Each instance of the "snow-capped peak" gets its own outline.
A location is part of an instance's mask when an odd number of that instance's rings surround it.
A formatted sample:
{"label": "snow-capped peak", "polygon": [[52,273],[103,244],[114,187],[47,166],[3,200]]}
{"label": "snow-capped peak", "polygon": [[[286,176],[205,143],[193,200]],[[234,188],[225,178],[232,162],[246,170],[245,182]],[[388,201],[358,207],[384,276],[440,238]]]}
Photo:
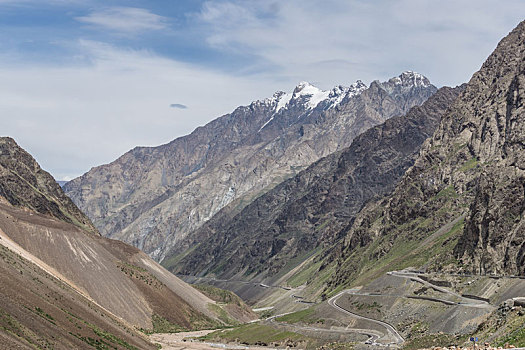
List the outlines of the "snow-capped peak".
{"label": "snow-capped peak", "polygon": [[267,105],[275,106],[274,112],[266,122],[260,127],[259,132],[270,123],[281,110],[289,108],[291,106],[302,106],[307,111],[313,110],[321,103],[322,109],[330,109],[341,103],[345,98],[349,98],[358,95],[368,87],[360,80],[358,80],[348,87],[339,85],[328,91],[322,90],[305,81],[299,83],[292,92],[288,93],[281,91],[276,92],[271,98],[268,98],[261,102]]}
{"label": "snow-capped peak", "polygon": [[397,77],[392,78],[388,81],[396,85],[402,85],[406,86],[408,85],[418,87],[429,87],[431,84],[429,80],[426,77],[419,73],[411,71],[406,71],[402,73]]}
{"label": "snow-capped peak", "polygon": [[341,103],[343,99],[352,97],[358,95],[368,87],[360,80],[358,80],[348,87],[342,86],[340,85],[333,88],[330,92],[328,98],[330,102],[328,109],[330,109]]}
{"label": "snow-capped peak", "polygon": [[309,109],[314,109],[320,102],[325,100],[329,97],[330,91],[324,91],[318,88],[307,82],[302,82],[297,85],[292,94],[291,100],[300,100],[298,99],[304,100],[305,106]]}

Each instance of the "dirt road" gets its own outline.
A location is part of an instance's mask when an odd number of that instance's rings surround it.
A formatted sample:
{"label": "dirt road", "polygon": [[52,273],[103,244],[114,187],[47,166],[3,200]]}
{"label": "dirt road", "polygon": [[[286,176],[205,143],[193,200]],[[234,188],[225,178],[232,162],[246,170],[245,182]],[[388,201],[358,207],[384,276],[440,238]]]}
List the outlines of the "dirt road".
{"label": "dirt road", "polygon": [[328,304],[333,307],[339,311],[347,314],[355,318],[360,319],[366,320],[377,324],[386,329],[386,333],[383,338],[389,338],[394,340],[388,343],[378,342],[380,337],[371,330],[367,330],[368,333],[361,332],[371,337],[366,343],[377,346],[394,345],[398,345],[404,343],[404,338],[399,334],[395,328],[388,323],[370,318],[353,313],[341,307],[337,304],[337,300],[342,296],[351,290],[344,290],[333,297],[329,299]]}

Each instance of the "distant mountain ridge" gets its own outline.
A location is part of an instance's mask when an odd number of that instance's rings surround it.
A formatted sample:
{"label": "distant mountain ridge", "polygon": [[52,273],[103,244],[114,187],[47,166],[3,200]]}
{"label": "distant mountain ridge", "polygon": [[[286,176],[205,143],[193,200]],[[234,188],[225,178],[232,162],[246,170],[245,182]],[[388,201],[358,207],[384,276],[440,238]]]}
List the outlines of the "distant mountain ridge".
{"label": "distant mountain ridge", "polygon": [[403,114],[411,107],[421,104],[437,90],[424,76],[413,72],[406,72],[383,83],[374,80],[368,88],[359,81],[349,87],[337,87],[329,91],[322,91],[307,83],[300,83],[292,93],[277,92],[273,97],[240,107],[231,113],[216,119],[188,135],[158,147],[133,149],[110,164],[100,166],[64,185],[65,193],[85,212],[104,235],[130,243],[144,250],[158,261],[163,260],[168,252],[190,233],[197,229],[225,206],[230,205],[240,210],[255,198],[324,156],[348,146],[355,137],[372,126],[379,124],[393,116]]}
{"label": "distant mountain ridge", "polygon": [[435,131],[443,114],[462,91],[462,87],[440,89],[421,106],[413,107],[406,115],[394,117],[377,126],[372,127],[356,138],[349,147],[319,160],[297,175],[285,181],[260,197],[233,216],[226,208],[217,214],[169,254],[164,264],[173,271],[182,275],[215,276],[220,279],[237,278],[248,279],[252,278],[265,279],[274,276],[293,260],[298,264],[319,249],[335,243],[340,239],[344,228],[351,225],[355,216],[369,200],[383,196],[393,190],[397,181],[413,163],[423,142]]}

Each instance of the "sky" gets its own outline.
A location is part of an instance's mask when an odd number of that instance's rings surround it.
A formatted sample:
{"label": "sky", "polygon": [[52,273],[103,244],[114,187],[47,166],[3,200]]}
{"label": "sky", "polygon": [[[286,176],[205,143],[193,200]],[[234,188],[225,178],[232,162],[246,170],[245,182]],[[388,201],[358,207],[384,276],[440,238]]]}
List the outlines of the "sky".
{"label": "sky", "polygon": [[367,83],[377,79],[386,80],[408,69],[426,75],[435,86],[454,86],[468,81],[501,39],[519,23],[525,13],[525,1],[521,0],[289,0],[285,1],[261,0],[0,0],[0,135],[12,137],[58,180],[69,180],[86,172],[92,167],[110,162],[135,146],[157,146],[189,133],[197,127],[252,101],[272,96],[275,91],[290,91],[301,81],[308,81],[322,89],[329,89],[337,85],[349,85],[359,79]]}

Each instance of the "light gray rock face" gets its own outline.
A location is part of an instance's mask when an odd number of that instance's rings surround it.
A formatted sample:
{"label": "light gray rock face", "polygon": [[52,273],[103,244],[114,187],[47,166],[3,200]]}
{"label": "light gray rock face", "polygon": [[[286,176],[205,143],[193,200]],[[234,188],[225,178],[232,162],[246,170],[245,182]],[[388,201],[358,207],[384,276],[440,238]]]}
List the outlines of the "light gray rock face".
{"label": "light gray rock face", "polygon": [[228,204],[240,210],[258,196],[324,156],[348,146],[357,135],[395,115],[403,114],[411,107],[421,104],[437,90],[425,77],[413,72],[406,72],[384,83],[374,82],[368,87],[359,81],[349,87],[337,87],[330,91],[322,91],[307,83],[300,83],[292,93],[277,92],[272,98],[254,102],[248,106],[240,107],[230,114],[221,117],[185,136],[158,147],[133,149],[112,163],[94,168],[82,176],[66,184],[63,189],[79,207],[85,212],[104,235],[133,244],[160,261],[171,248]]}

